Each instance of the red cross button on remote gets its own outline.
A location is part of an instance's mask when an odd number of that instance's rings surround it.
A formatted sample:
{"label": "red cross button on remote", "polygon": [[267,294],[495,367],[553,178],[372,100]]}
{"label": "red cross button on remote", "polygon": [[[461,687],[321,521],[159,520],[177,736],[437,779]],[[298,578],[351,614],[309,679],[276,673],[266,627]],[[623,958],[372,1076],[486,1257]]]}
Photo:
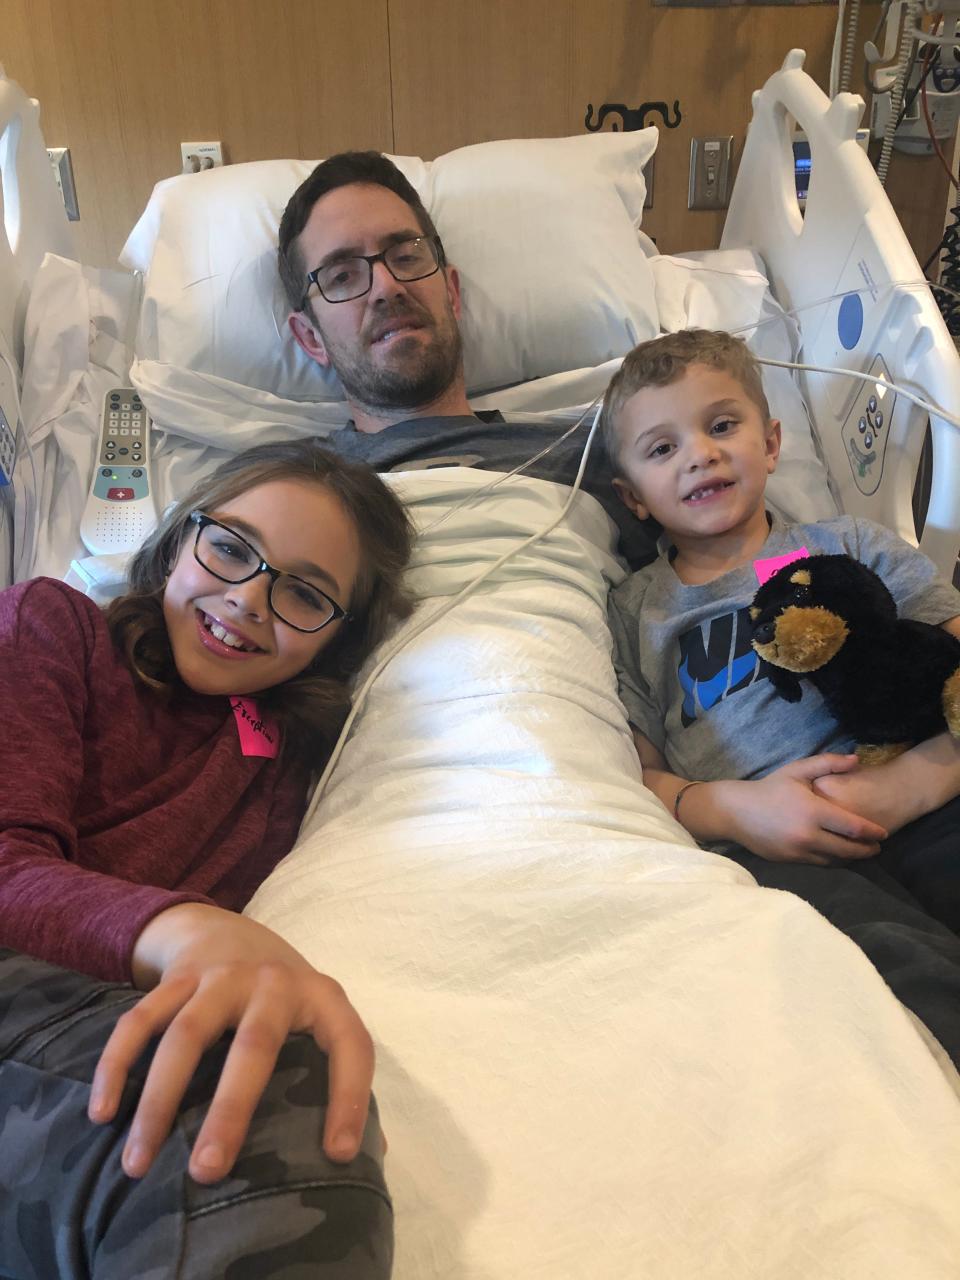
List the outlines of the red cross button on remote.
{"label": "red cross button on remote", "polygon": [[121,501],[134,499],[134,489],[127,487],[110,487],[107,492],[107,499]]}

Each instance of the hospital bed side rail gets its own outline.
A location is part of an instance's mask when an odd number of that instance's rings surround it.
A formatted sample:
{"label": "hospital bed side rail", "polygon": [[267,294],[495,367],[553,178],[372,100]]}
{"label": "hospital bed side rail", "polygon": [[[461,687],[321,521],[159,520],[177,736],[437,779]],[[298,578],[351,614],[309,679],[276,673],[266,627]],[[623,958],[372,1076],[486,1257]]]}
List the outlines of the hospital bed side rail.
{"label": "hospital bed side rail", "polygon": [[39,104],[4,74],[0,65],[0,236],[0,334],[20,367],[23,359],[23,324],[31,283],[46,252],[76,259],[73,234],[51,168],[39,122]]}
{"label": "hospital bed side rail", "polygon": [[[720,247],[749,247],[762,256],[775,296],[800,326],[802,361],[813,366],[850,369],[894,381],[955,416],[960,408],[960,358],[901,226],[869,160],[855,138],[864,103],[857,95],[840,94],[831,102],[803,68],[804,52],[792,49],[781,67],[753,97],[753,112]],[[838,501],[845,511],[874,518],[920,546],[949,578],[955,573],[960,540],[960,428],[935,413],[929,416],[932,462],[927,506],[916,521],[913,503],[916,475],[923,454],[928,415],[901,395],[892,397],[879,382],[830,373],[801,373],[801,387],[812,415],[816,437]],[[805,213],[801,213],[795,189],[793,143],[796,126],[806,132],[812,165]],[[868,449],[859,426],[873,397],[886,411],[875,441],[867,418]]]}
{"label": "hospital bed side rail", "polygon": [[[24,354],[24,323],[32,282],[47,251],[75,258],[73,234],[54,178],[39,124],[39,104],[4,74],[0,65],[0,407],[5,423],[0,425],[4,457],[11,457],[10,434],[15,440],[13,455],[21,454],[22,432],[20,425],[20,393]],[[13,581],[14,502],[13,487],[5,469],[0,487],[0,588]]]}

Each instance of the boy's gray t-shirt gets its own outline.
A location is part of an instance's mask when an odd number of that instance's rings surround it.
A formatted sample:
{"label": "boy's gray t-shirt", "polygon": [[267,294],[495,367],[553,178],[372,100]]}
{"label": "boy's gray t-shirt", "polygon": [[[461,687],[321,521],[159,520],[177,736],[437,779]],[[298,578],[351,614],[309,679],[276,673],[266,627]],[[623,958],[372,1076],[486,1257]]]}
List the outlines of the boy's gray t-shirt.
{"label": "boy's gray t-shirt", "polygon": [[[654,562],[630,577],[610,594],[610,618],[621,697],[632,724],[660,749],[670,770],[679,776],[696,780],[756,779],[793,760],[826,751],[850,751],[851,739],[840,731],[817,690],[808,682],[802,682],[802,699],[792,704],[777,696],[752,647],[748,607],[759,585],[752,562],[704,585],[684,585],[664,554]],[[770,533],[758,560],[805,548],[812,554],[848,554],[874,569],[890,590],[901,616],[938,625],[960,614],[960,593],[942,579],[932,561],[884,527],[862,518],[844,516],[818,523],[786,526],[773,516]]]}

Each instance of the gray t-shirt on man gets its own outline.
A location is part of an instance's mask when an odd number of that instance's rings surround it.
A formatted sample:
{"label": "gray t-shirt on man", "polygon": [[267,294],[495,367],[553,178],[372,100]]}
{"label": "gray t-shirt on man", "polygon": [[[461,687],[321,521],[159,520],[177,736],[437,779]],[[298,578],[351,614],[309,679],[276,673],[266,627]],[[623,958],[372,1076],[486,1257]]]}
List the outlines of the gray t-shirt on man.
{"label": "gray t-shirt on man", "polygon": [[[509,473],[547,449],[523,474],[571,487],[577,473],[588,431],[587,424],[561,442],[567,428],[556,424],[505,420],[497,411],[476,415],[430,417],[401,421],[374,433],[358,432],[352,423],[324,438],[323,444],[345,458],[366,463],[379,472],[461,466]],[[598,500],[620,530],[619,552],[633,568],[648,564],[656,555],[656,535],[651,525],[638,521],[617,498],[612,486],[612,472],[599,441],[595,438],[582,483],[582,489]]]}
{"label": "gray t-shirt on man", "polygon": [[[814,686],[802,681],[802,700],[790,704],[776,694],[752,646],[748,607],[759,585],[752,562],[703,585],[684,585],[671,567],[669,554],[631,576],[610,594],[610,619],[621,698],[632,724],[662,752],[671,771],[681,777],[701,780],[756,779],[793,760],[826,751],[849,752],[853,743],[840,729]],[[844,516],[822,522],[788,526],[772,516],[770,534],[758,559],[770,558],[804,548],[811,554],[847,554],[871,567],[894,596],[900,616],[938,625],[960,614],[960,593],[942,579],[932,561],[885,528],[865,519]],[[868,668],[861,673],[864,680],[872,678]]]}

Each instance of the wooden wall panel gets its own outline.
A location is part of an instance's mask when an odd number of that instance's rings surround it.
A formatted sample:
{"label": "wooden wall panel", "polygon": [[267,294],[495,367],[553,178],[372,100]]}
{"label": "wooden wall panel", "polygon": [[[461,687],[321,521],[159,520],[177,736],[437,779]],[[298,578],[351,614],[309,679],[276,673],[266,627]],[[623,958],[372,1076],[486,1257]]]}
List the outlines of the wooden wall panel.
{"label": "wooden wall panel", "polygon": [[789,47],[808,49],[807,67],[821,83],[826,80],[836,10],[824,6],[753,7],[726,9],[666,9],[630,0],[418,0],[389,0],[397,150],[432,156],[467,142],[522,135],[556,136],[583,132],[586,104],[680,100],[684,120],[676,130],[662,129],[656,169],[654,205],[643,223],[664,251],[716,246],[724,214],[686,211],[690,137],[717,132],[734,134],[739,152],[749,115],[750,94],[778,66]]}
{"label": "wooden wall panel", "polygon": [[[808,50],[807,69],[825,86],[837,9],[821,5],[698,9],[657,7],[644,0],[271,0],[0,0],[0,61],[41,102],[43,129],[50,145],[71,146],[80,201],[79,248],[86,262],[111,265],[156,181],[179,171],[181,140],[221,139],[232,162],[278,156],[316,157],[356,145],[430,157],[471,142],[514,136],[556,136],[583,132],[586,103],[679,100],[685,117],[678,130],[661,129],[654,202],[643,223],[664,252],[713,247],[718,241],[725,214],[686,210],[689,142],[695,134],[733,133],[738,157],[749,115],[750,93],[779,65],[786,50],[797,45]],[[946,181],[935,160],[895,156],[888,189],[917,253],[926,257],[938,238],[946,202]]]}
{"label": "wooden wall panel", "polygon": [[389,0],[396,151],[430,158],[463,144],[513,137],[559,136],[582,131],[583,115],[576,116],[572,82],[576,80],[574,44],[576,0]]}
{"label": "wooden wall panel", "polygon": [[742,7],[714,10],[648,8],[642,31],[636,19],[638,5],[618,4],[635,16],[624,24],[623,42],[619,49],[598,38],[586,5],[579,5],[580,46],[589,53],[582,61],[583,72],[614,101],[679,100],[684,119],[678,129],[662,129],[656,164],[654,207],[645,214],[644,225],[663,252],[717,247],[726,211],[689,211],[687,205],[690,142],[693,137],[715,134],[734,136],[734,165],[738,162],[751,112],[750,96],[780,65],[788,49],[799,46],[807,51],[806,69],[821,84],[826,83],[836,11],[819,7]]}
{"label": "wooden wall panel", "polygon": [[81,215],[77,242],[84,261],[111,266],[157,180],[180,171],[180,142],[220,139],[231,162],[290,155],[311,158],[351,146],[392,150],[393,138],[386,0],[270,0],[136,0],[0,0],[0,58],[9,74],[40,100],[46,142],[71,147]]}

